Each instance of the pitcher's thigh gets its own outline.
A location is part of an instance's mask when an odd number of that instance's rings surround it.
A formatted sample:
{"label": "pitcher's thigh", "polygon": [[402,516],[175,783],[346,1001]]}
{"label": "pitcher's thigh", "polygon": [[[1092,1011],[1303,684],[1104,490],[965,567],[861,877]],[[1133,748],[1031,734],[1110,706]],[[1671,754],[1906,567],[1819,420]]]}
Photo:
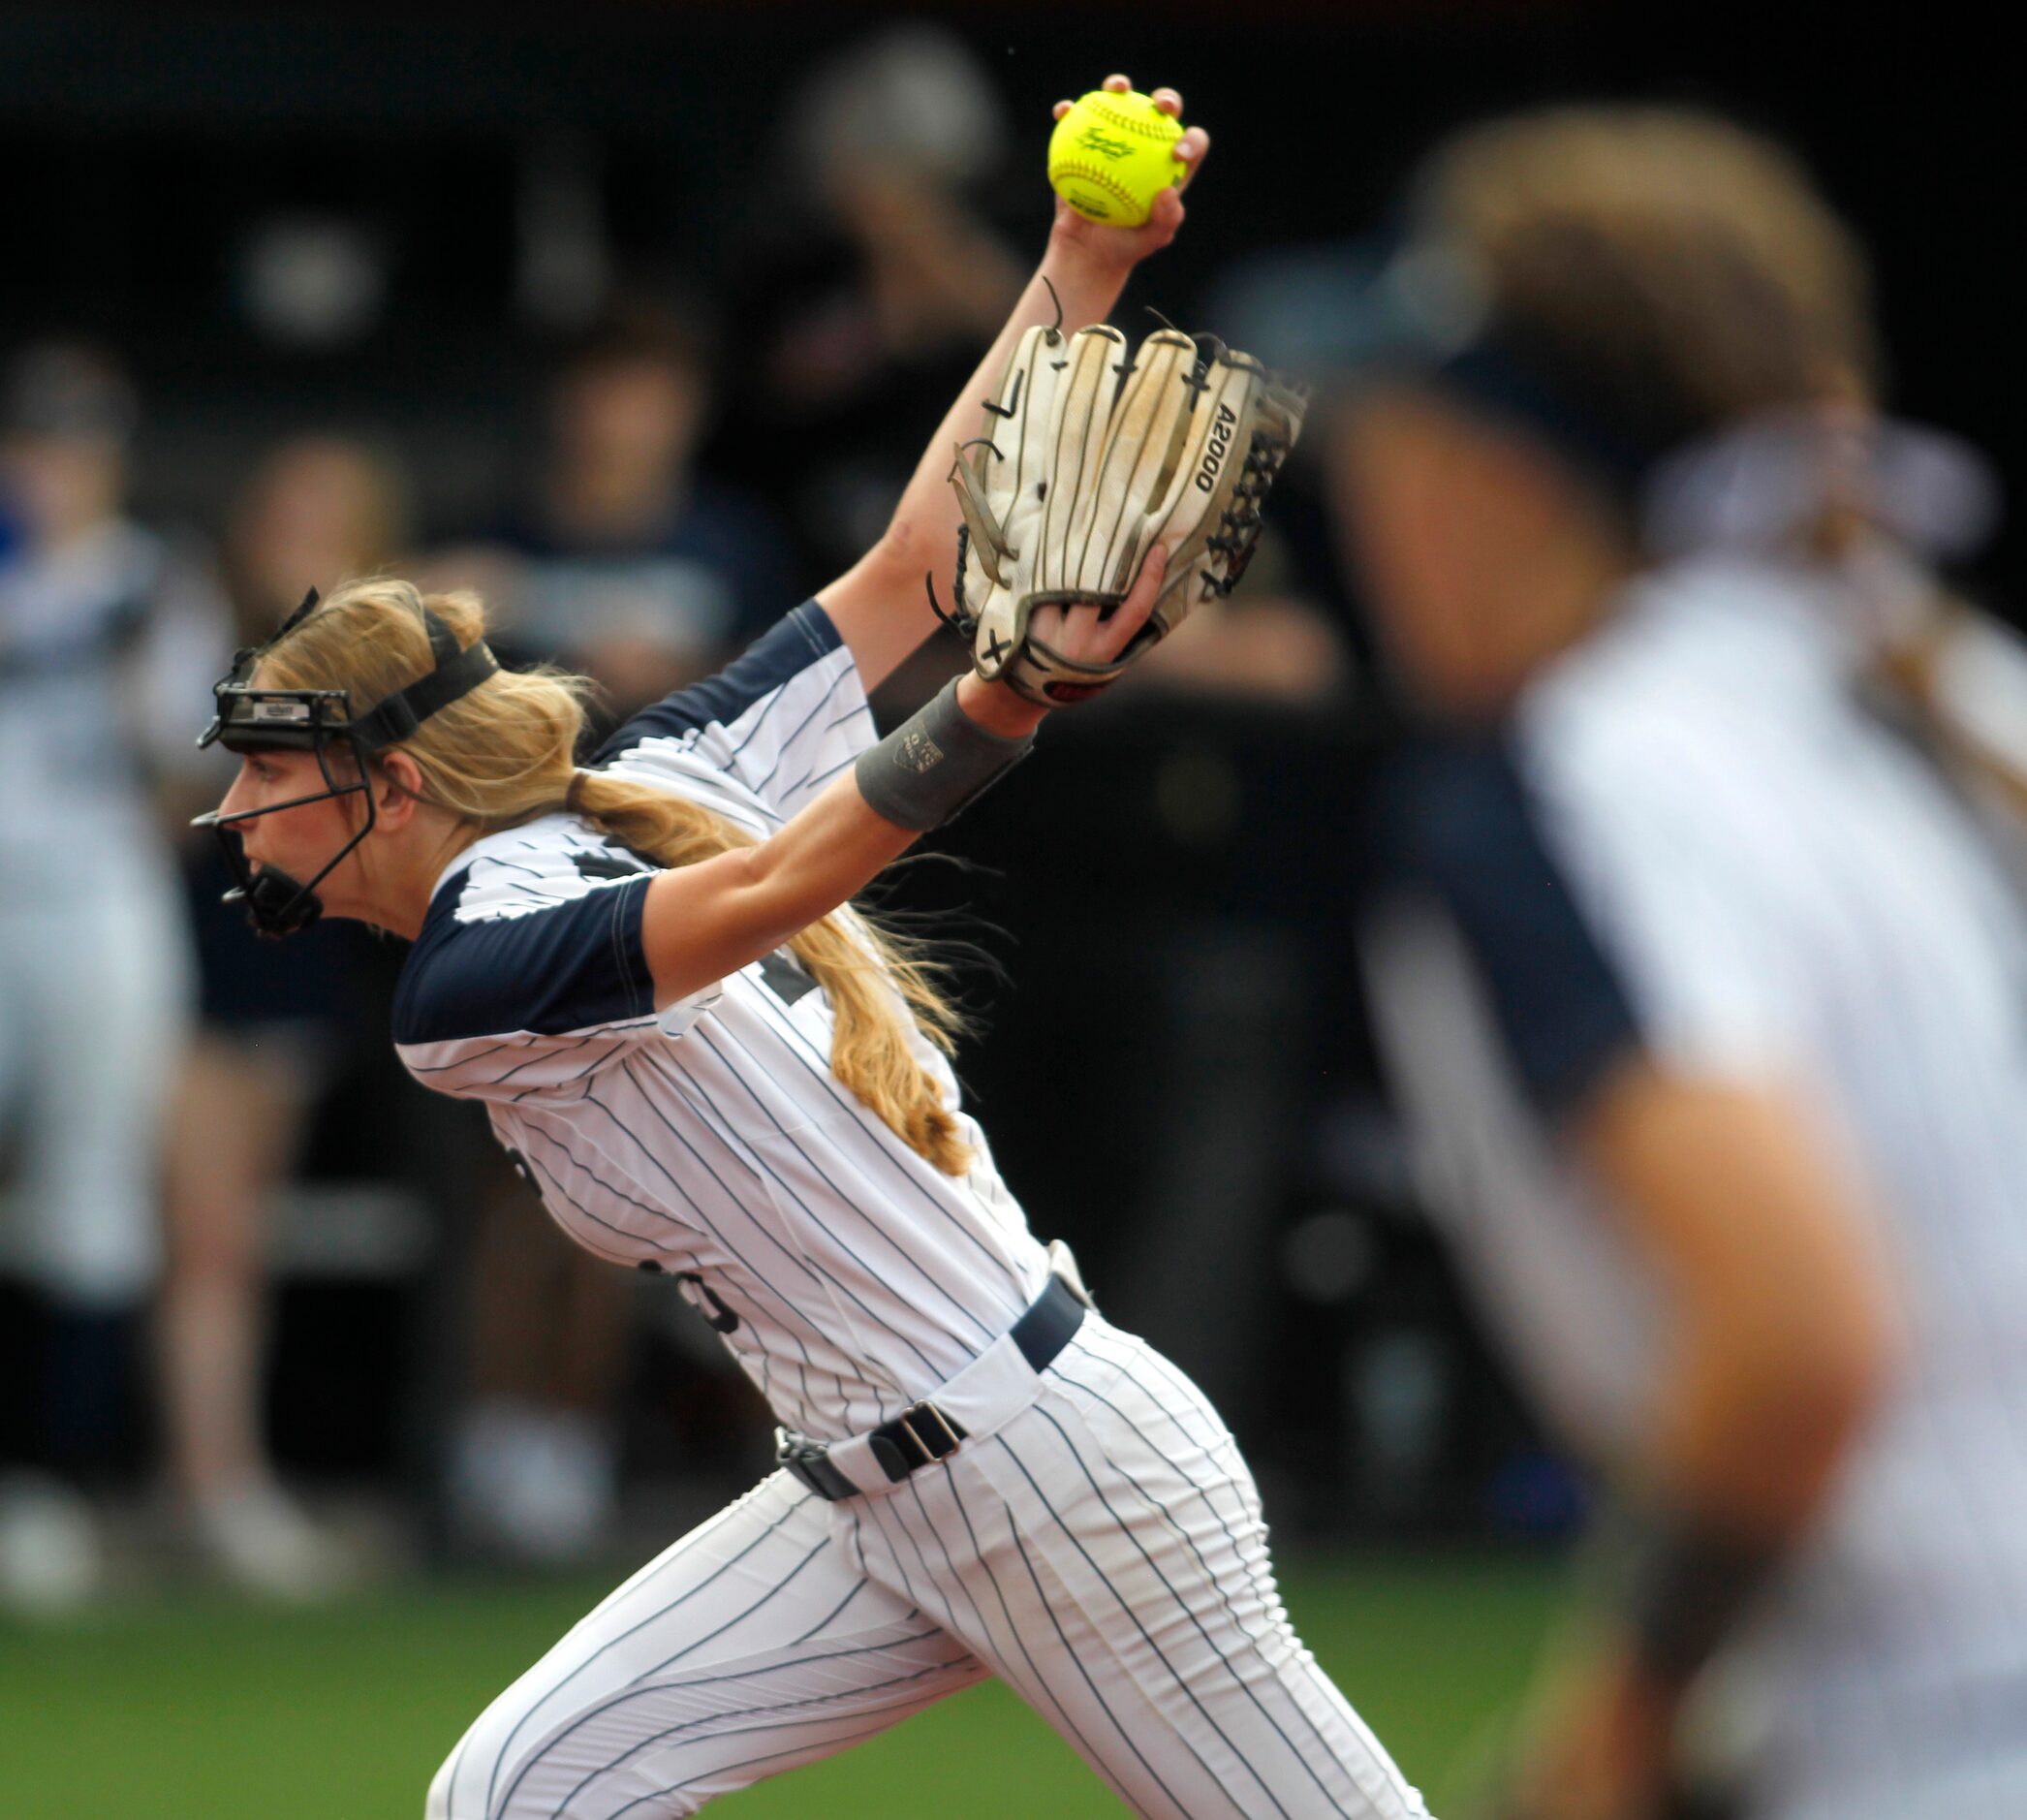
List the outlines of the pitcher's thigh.
{"label": "pitcher's thigh", "polygon": [[888,1584],[949,1590],[946,1604],[921,1603],[1019,1690],[1138,1813],[1204,1820],[1341,1816],[1345,1820],[1413,1820],[1426,1813],[1419,1796],[1297,1637],[1279,1599],[1254,1483],[1229,1433],[1194,1385],[1145,1344],[1093,1320],[1047,1372],[1042,1399],[982,1443],[963,1448],[943,1473],[923,1473],[878,1505],[885,1551],[864,1550],[867,1567]]}
{"label": "pitcher's thigh", "polygon": [[779,1473],[659,1556],[607,1599],[485,1710],[439,1771],[428,1795],[427,1820],[656,1820],[694,1813],[709,1800],[866,1739],[985,1674],[964,1645],[899,1597],[868,1582],[832,1536],[831,1509]]}

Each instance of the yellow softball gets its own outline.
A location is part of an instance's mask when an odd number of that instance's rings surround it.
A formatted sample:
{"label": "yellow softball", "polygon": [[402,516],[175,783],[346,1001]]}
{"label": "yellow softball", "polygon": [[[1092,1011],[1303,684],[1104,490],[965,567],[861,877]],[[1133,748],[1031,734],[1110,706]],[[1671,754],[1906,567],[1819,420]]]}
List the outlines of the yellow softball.
{"label": "yellow softball", "polygon": [[1056,124],[1048,147],[1047,174],[1052,187],[1080,214],[1107,225],[1132,227],[1146,221],[1159,191],[1181,183],[1188,168],[1172,154],[1184,127],[1144,93],[1098,90],[1084,94]]}

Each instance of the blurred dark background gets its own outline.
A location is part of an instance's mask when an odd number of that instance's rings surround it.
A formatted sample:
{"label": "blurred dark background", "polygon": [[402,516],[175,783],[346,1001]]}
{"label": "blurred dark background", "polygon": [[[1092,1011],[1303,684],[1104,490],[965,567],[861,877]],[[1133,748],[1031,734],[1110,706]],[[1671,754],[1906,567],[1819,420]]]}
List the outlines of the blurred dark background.
{"label": "blurred dark background", "polygon": [[[1660,98],[1711,103],[1797,145],[1876,251],[1900,408],[1960,428],[2010,468],[2022,430],[1991,364],[2014,315],[2001,274],[2017,132],[2004,108],[1973,106],[1990,27],[1913,32],[1887,10],[1531,4],[1315,4],[1082,6],[892,10],[858,6],[592,4],[576,6],[12,7],[0,11],[0,149],[9,175],[10,276],[0,306],[10,335],[51,328],[107,337],[130,360],[150,402],[140,503],[202,514],[264,436],[330,415],[400,433],[411,447],[426,523],[461,530],[499,475],[544,320],[568,322],[572,280],[537,272],[588,258],[620,281],[675,281],[725,296],[761,246],[783,238],[785,108],[801,77],[898,18],[933,23],[971,47],[1015,133],[973,193],[1027,254],[1046,224],[1048,195],[1035,177],[1048,103],[1104,68],[1158,69],[1218,138],[1193,231],[1138,285],[1137,298],[1185,318],[1220,271],[1261,248],[1333,236],[1378,224],[1413,156],[1451,125],[1495,110],[1566,98]],[[281,346],[251,319],[251,270],[276,235],[322,226],[359,252],[371,296],[311,346]]]}
{"label": "blurred dark background", "polygon": [[[701,666],[765,623],[744,596],[778,589],[777,612],[825,582],[870,533],[980,345],[995,274],[1038,256],[1050,213],[1041,168],[1050,103],[1117,69],[1179,87],[1217,143],[1181,241],[1135,279],[1118,320],[1138,334],[1144,305],[1211,329],[1222,287],[1266,254],[1378,228],[1416,155],[1454,123],[1514,106],[1599,96],[1708,102],[1793,143],[1861,231],[1878,261],[1895,410],[1958,430],[2011,472],[2021,443],[2005,247],[2019,156],[2008,110],[1972,104],[1991,44],[1940,29],[1911,34],[1901,11],[1510,4],[1040,5],[1014,10],[586,3],[565,6],[13,7],[0,10],[0,165],[8,185],[0,352],[84,341],[127,369],[140,409],[125,456],[131,511],[209,575],[242,633],[285,604],[234,578],[234,513],[276,447],[310,432],[371,455],[400,519],[377,552],[445,583],[509,579],[520,651],[612,665],[614,692]],[[1250,1448],[1278,1523],[1313,1537],[1563,1535],[1581,1493],[1538,1446],[1477,1337],[1423,1227],[1366,1049],[1340,913],[1346,804],[1368,740],[1361,634],[1301,467],[1275,499],[1278,540],[1227,630],[1242,662],[1155,674],[1050,733],[1042,755],[941,844],[967,863],[905,867],[889,900],[920,926],[978,945],[962,978],[983,1032],[959,1064],[1036,1230],[1073,1241],[1104,1304],[1201,1375]],[[304,1082],[301,1140],[274,1181],[272,1353],[263,1422],[285,1478],[398,1499],[438,1553],[514,1542],[467,1534],[447,1479],[515,1295],[565,1268],[544,1258],[506,1269],[505,1314],[474,1305],[502,1221],[540,1222],[498,1177],[482,1129],[396,1078],[379,1010],[398,956],[370,948],[327,959],[345,1034]],[[559,394],[588,356],[637,364],[642,344],[678,345],[698,419],[679,491],[712,503],[707,537],[644,554],[711,570],[727,597],[664,641],[652,574],[589,632],[581,564],[610,551],[565,549]],[[571,1302],[601,1368],[503,1396],[586,1412],[622,1488],[648,1487],[659,1529],[764,1466],[766,1423],[692,1316],[628,1281]],[[833,73],[899,30],[928,79],[958,69],[990,105],[906,145],[907,182],[831,190],[841,146],[890,154],[883,101],[852,110]],[[86,1476],[129,1488],[152,1480],[164,1442],[135,1341],[126,1418]],[[1968,583],[2003,604],[2014,592],[2020,534],[2005,526]],[[38,1457],[21,1396],[0,1397],[0,1454]],[[38,1294],[8,1289],[8,1345],[38,1332]],[[957,660],[949,650],[881,705],[893,713]],[[883,284],[941,295],[919,324]],[[257,964],[216,937],[213,976]],[[179,705],[178,739],[206,718],[202,694]],[[888,95],[849,63],[844,93]]]}

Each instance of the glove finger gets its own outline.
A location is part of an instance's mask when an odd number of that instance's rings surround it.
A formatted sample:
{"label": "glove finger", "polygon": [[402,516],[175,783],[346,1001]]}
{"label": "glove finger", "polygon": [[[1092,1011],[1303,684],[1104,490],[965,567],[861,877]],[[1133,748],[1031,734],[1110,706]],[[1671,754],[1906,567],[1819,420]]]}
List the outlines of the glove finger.
{"label": "glove finger", "polygon": [[1270,397],[1288,395],[1256,361],[1213,343],[1190,454],[1176,480],[1173,500],[1161,518],[1158,536],[1170,554],[1169,578],[1155,617],[1170,630],[1198,603],[1229,592],[1243,571],[1260,529],[1262,507],[1291,445],[1288,412],[1264,409]]}
{"label": "glove finger", "polygon": [[991,445],[987,479],[991,499],[1004,516],[1008,502],[1018,493],[1044,450],[1039,439],[1046,424],[1065,358],[1064,337],[1050,326],[1038,325],[1023,332],[994,398],[986,404],[983,432]]}
{"label": "glove finger", "polygon": [[1126,339],[1117,329],[1102,325],[1082,329],[1070,338],[1067,369],[1061,380],[1048,440],[1052,455],[1045,495],[1041,504],[1039,541],[1031,582],[1036,591],[1059,590],[1074,583],[1070,556],[1087,476],[1096,477],[1116,381],[1116,369],[1125,353]]}
{"label": "glove finger", "polygon": [[1019,340],[993,399],[985,404],[982,438],[971,451],[985,505],[998,524],[1002,540],[1014,551],[1019,550],[1032,511],[1036,482],[1046,476],[1049,454],[1047,427],[1068,358],[1065,339],[1054,328],[1039,325],[1028,329]]}
{"label": "glove finger", "polygon": [[1114,411],[1093,500],[1090,526],[1076,552],[1078,586],[1117,595],[1128,587],[1149,542],[1147,520],[1149,504],[1166,496],[1180,458],[1191,395],[1189,383],[1196,357],[1195,344],[1175,331],[1163,329],[1144,341]]}
{"label": "glove finger", "polygon": [[1232,501],[1232,489],[1247,478],[1247,462],[1264,370],[1250,355],[1234,355],[1211,335],[1200,342],[1205,357],[1195,378],[1198,385],[1184,457],[1169,486],[1169,493],[1155,515],[1155,537],[1169,555],[1169,593],[1181,586],[1183,578],[1200,563]]}
{"label": "glove finger", "polygon": [[1117,383],[1099,401],[1104,420],[1098,461],[1079,471],[1075,513],[1063,543],[1064,585],[1082,590],[1120,593],[1125,584],[1110,585],[1104,557],[1106,546],[1116,528],[1138,448],[1146,432],[1163,379],[1174,363],[1174,349],[1164,346],[1164,336],[1151,336],[1138,355],[1129,355],[1121,344],[1120,356],[1110,369]]}
{"label": "glove finger", "polygon": [[[1070,587],[1080,585],[1081,551],[1088,538],[1121,387],[1133,370],[1132,352],[1123,345],[1102,369],[1089,376],[1088,412],[1075,425],[1066,421],[1058,447],[1059,466],[1054,486],[1060,489],[1051,549],[1056,585]],[[1077,404],[1085,403],[1085,395],[1079,391]]]}
{"label": "glove finger", "polygon": [[1185,435],[1184,457],[1170,476],[1168,493],[1153,510],[1157,539],[1175,556],[1200,526],[1232,478],[1245,452],[1253,397],[1260,384],[1263,369],[1246,356],[1233,357],[1216,337],[1201,337],[1198,366],[1190,379],[1193,399]]}

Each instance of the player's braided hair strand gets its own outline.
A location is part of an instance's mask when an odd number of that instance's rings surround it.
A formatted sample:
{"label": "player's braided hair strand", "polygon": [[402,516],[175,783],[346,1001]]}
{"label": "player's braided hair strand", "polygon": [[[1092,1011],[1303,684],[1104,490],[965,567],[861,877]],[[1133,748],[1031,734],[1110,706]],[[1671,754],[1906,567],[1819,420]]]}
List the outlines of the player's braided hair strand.
{"label": "player's braided hair strand", "polygon": [[[592,680],[550,666],[501,672],[427,719],[413,737],[389,749],[406,752],[421,772],[422,798],[489,834],[565,808],[595,823],[627,848],[664,867],[691,864],[753,842],[745,832],[694,800],[576,765]],[[879,926],[848,905],[803,929],[788,944],[832,1005],[834,1077],[910,1146],[946,1175],[959,1176],[970,1166],[971,1149],[912,1041],[916,1032],[948,1054],[961,1022],[939,984],[939,965],[919,944]],[[259,677],[265,687],[347,690],[355,703],[381,701],[426,672],[433,662],[421,615],[425,605],[466,646],[485,634],[485,607],[474,592],[423,595],[407,581],[381,578],[345,582],[263,658]]]}

